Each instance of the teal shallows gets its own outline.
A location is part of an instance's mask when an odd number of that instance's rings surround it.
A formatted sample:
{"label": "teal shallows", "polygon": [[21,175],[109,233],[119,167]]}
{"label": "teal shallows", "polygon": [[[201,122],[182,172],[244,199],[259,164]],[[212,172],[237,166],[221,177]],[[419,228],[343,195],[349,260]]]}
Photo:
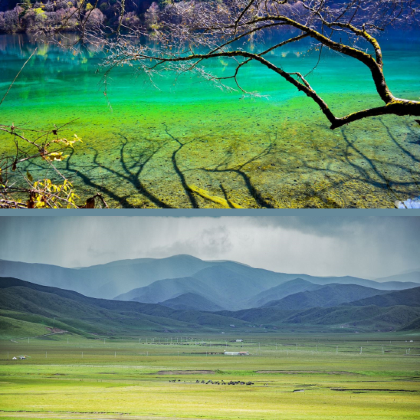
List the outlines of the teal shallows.
{"label": "teal shallows", "polygon": [[[133,67],[119,68],[112,72],[104,96],[104,84],[100,74],[94,74],[101,57],[88,51],[74,55],[53,46],[39,45],[37,53],[27,65],[1,107],[0,124],[40,128],[63,124],[75,119],[62,134],[68,137],[76,133],[83,138],[83,144],[77,146],[70,159],[58,166],[73,182],[82,199],[100,189],[113,207],[219,207],[236,204],[245,207],[393,207],[395,200],[403,200],[420,194],[419,142],[420,128],[413,118],[389,116],[364,120],[335,131],[329,130],[327,120],[313,102],[275,74],[256,64],[244,67],[239,80],[246,90],[259,92],[263,98],[245,98],[238,92],[221,91],[208,82],[187,73],[177,79],[170,73],[155,79],[156,87]],[[381,105],[367,70],[356,61],[327,53],[316,70],[307,79],[338,116],[371,106]],[[387,81],[394,95],[418,100],[420,89],[420,60],[415,42],[400,51],[386,41],[383,45]],[[3,93],[34,47],[24,36],[4,36],[0,37],[0,88]],[[305,54],[306,46],[302,45],[268,57],[288,71],[308,72],[317,60],[317,53]],[[226,59],[208,62],[210,69],[224,75],[233,70]],[[28,168],[35,178],[55,176],[50,171],[33,163]],[[1,134],[0,153],[10,152],[14,147],[9,136]],[[189,187],[199,192],[192,193]]]}

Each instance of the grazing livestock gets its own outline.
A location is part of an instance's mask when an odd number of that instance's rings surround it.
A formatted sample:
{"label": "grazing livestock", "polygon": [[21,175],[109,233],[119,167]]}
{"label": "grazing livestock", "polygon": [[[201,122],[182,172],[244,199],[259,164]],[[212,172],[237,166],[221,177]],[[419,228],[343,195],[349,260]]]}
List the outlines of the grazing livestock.
{"label": "grazing livestock", "polygon": [[[209,385],[207,384],[218,385],[254,385],[254,383],[250,381],[246,382],[242,381],[235,381],[231,380],[228,382],[226,382],[222,379],[221,381],[205,380],[201,380],[201,381],[197,379],[195,382],[196,384],[204,384]],[[181,382],[181,380],[173,379],[174,380],[169,380],[169,382]],[[190,382],[182,381],[185,383],[194,383],[194,382]],[[269,384],[264,384],[267,385]]]}

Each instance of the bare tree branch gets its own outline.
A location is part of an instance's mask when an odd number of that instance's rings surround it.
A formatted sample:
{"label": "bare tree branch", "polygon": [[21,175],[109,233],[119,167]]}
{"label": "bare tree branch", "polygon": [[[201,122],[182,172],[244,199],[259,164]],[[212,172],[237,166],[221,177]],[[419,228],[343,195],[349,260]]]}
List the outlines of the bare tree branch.
{"label": "bare tree branch", "polygon": [[[332,129],[370,116],[390,114],[420,116],[420,102],[411,100],[400,99],[393,95],[386,82],[384,71],[383,53],[375,34],[391,26],[412,22],[417,24],[420,13],[418,3],[414,0],[344,0],[340,2],[328,0],[231,0],[225,3],[204,3],[191,0],[168,5],[158,15],[153,31],[145,30],[140,34],[154,42],[135,44],[123,39],[111,44],[105,66],[108,70],[119,65],[136,63],[150,77],[163,71],[185,72],[194,71],[203,77],[216,83],[231,78],[241,92],[249,94],[238,81],[238,70],[254,60],[279,75],[314,101],[319,107],[331,124]],[[311,87],[306,77],[312,73],[320,61],[322,47],[352,58],[364,64],[370,71],[377,92],[385,106],[364,110],[342,117],[335,116],[321,96]],[[282,67],[267,60],[264,56],[288,44],[295,43],[304,38],[313,39],[321,48],[317,63],[305,77],[299,72],[286,72]],[[213,76],[201,66],[207,60],[223,56],[236,62],[234,73],[230,76]],[[255,40],[270,42],[271,46],[260,52],[254,52],[251,47]],[[288,34],[286,41],[272,42],[277,34]],[[366,43],[373,51],[373,55],[366,50]],[[245,59],[238,62],[238,58]]]}

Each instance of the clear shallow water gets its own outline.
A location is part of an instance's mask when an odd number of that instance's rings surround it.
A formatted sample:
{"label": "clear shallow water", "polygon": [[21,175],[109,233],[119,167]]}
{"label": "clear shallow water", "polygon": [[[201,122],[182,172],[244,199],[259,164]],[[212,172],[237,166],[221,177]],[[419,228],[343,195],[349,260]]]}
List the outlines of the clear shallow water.
{"label": "clear shallow water", "polygon": [[[190,191],[187,187],[198,187],[210,196],[224,198],[245,207],[393,207],[395,200],[403,200],[420,194],[420,127],[413,118],[385,117],[367,119],[334,131],[328,130],[329,123],[313,102],[273,73],[256,64],[245,68],[240,77],[244,89],[259,91],[265,98],[241,99],[241,94],[222,92],[209,83],[188,75],[176,80],[170,75],[156,80],[158,90],[132,68],[121,68],[111,74],[106,98],[100,74],[94,74],[100,59],[93,52],[75,55],[44,44],[25,68],[0,109],[0,123],[39,128],[73,121],[66,132],[66,137],[77,133],[84,141],[67,161],[57,166],[72,180],[82,199],[100,189],[112,207],[221,207],[218,203]],[[381,105],[367,71],[353,60],[328,54],[308,80],[338,116],[369,106]],[[400,97],[418,99],[420,94],[420,61],[418,50],[417,43],[404,42],[404,49],[399,52],[394,44],[383,44],[387,81],[393,93]],[[0,36],[0,90],[4,92],[35,46],[22,36]],[[307,72],[316,61],[316,56],[302,56],[302,50],[284,50],[284,56],[271,55],[270,60],[282,64],[285,70]],[[55,176],[38,162],[28,165],[34,177]],[[8,136],[0,134],[0,153],[6,153],[14,148]],[[229,69],[223,59],[210,64],[228,75]]]}

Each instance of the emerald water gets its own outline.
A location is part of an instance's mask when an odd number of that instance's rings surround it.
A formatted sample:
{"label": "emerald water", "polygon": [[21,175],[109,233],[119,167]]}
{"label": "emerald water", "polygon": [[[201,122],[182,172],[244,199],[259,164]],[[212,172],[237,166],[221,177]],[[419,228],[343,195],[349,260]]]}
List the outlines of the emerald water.
{"label": "emerald water", "polygon": [[[111,207],[198,207],[221,208],[220,198],[247,208],[359,207],[363,208],[394,207],[394,201],[420,195],[420,126],[414,118],[390,116],[371,118],[331,131],[327,120],[313,102],[275,74],[257,64],[242,67],[239,80],[245,90],[258,92],[265,96],[258,98],[243,98],[240,92],[221,91],[212,84],[189,74],[176,78],[171,73],[155,79],[155,86],[133,67],[118,68],[111,73],[105,97],[102,75],[95,72],[102,58],[95,51],[75,54],[50,45],[38,44],[38,49],[17,80],[0,109],[0,124],[39,129],[71,122],[62,133],[68,138],[75,133],[83,139],[68,159],[56,166],[75,186],[81,200],[100,190]],[[355,60],[327,53],[317,68],[308,78],[312,86],[327,102],[337,116],[381,104],[368,71]],[[401,37],[394,42],[382,41],[388,86],[397,97],[419,100],[420,88],[420,40]],[[0,40],[0,81],[1,97],[36,45],[23,35],[1,35]],[[317,60],[317,53],[305,54],[306,48],[303,44],[271,55],[270,60],[283,66],[285,70],[307,73]],[[35,160],[26,167],[35,178],[56,178],[47,164]],[[0,138],[0,154],[10,154],[16,149],[9,134],[1,133]],[[232,68],[222,59],[207,64],[218,73],[229,74]],[[201,194],[190,191],[199,187]]]}

